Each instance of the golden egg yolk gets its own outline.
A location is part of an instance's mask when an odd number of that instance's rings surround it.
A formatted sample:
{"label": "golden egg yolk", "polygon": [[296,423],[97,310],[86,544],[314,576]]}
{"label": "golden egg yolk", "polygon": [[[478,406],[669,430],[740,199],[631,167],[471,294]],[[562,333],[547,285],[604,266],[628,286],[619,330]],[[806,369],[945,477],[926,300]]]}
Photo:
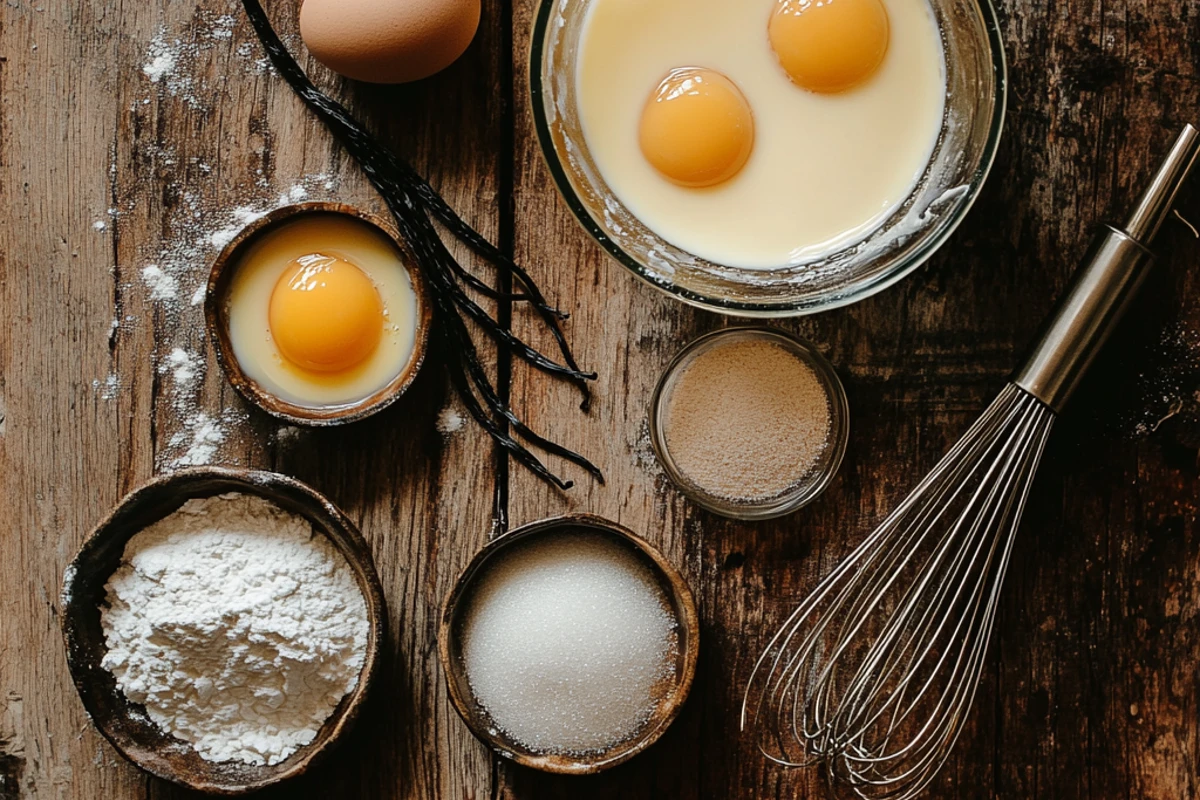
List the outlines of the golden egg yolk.
{"label": "golden egg yolk", "polygon": [[813,92],[834,93],[845,91],[861,84],[877,71],[888,50],[890,28],[887,12],[881,0],[780,0],[769,22],[770,42],[782,66],[794,83]]}
{"label": "golden egg yolk", "polygon": [[639,139],[641,151],[650,164],[667,179],[685,187],[709,187],[730,179],[742,169],[751,154],[754,142],[754,120],[749,104],[739,88],[728,78],[714,70],[688,67],[672,70],[653,92],[645,105],[640,122]]}
{"label": "golden egg yolk", "polygon": [[279,351],[288,361],[306,370],[324,373],[338,372],[357,365],[369,356],[379,344],[384,329],[384,307],[376,286],[358,266],[340,257],[322,254],[309,254],[293,260],[275,285],[270,298],[268,321],[271,335]]}

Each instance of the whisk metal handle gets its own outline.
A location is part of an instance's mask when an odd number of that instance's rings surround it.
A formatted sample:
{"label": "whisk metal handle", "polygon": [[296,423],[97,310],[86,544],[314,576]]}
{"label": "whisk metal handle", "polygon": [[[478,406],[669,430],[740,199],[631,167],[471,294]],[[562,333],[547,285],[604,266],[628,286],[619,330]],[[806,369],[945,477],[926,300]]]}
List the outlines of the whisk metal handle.
{"label": "whisk metal handle", "polygon": [[1061,411],[1144,281],[1154,258],[1148,246],[1172,206],[1180,188],[1195,165],[1200,148],[1200,131],[1187,124],[1143,194],[1123,228],[1107,226],[1096,241],[1038,338],[1029,356],[1013,376],[1013,382],[1057,412]]}

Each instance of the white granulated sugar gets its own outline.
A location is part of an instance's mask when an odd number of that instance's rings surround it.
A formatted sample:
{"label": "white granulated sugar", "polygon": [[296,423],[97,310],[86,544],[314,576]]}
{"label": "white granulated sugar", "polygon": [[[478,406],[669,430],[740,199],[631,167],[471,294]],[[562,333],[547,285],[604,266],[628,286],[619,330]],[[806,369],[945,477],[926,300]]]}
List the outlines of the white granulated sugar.
{"label": "white granulated sugar", "polygon": [[436,428],[441,434],[448,435],[454,433],[462,429],[465,423],[465,419],[459,411],[451,406],[447,406],[440,411],[436,423]]}
{"label": "white granulated sugar", "polygon": [[463,658],[471,690],[497,726],[525,746],[542,753],[578,754],[600,750],[637,735],[661,700],[663,687],[673,675],[678,632],[665,595],[649,568],[623,545],[594,532],[547,534],[510,546],[493,557],[470,598],[463,630]]}
{"label": "white granulated sugar", "polygon": [[93,229],[98,232],[104,232],[107,228],[107,223],[103,220],[98,220],[93,223]]}
{"label": "white granulated sugar", "polygon": [[151,264],[141,269],[142,280],[149,290],[152,299],[160,301],[168,301],[176,298],[178,291],[178,282],[176,278],[166,272],[159,265]]}
{"label": "white granulated sugar", "polygon": [[188,743],[206,760],[275,765],[311,741],[345,694],[355,689],[363,665],[369,628],[365,600],[344,557],[304,519],[255,496],[230,494],[188,501],[179,510],[137,534],[126,545],[121,564],[106,584],[107,606],[100,611],[107,650],[102,662],[128,700],[144,705],[151,720],[164,731]]}
{"label": "white granulated sugar", "polygon": [[190,306],[197,306],[204,302],[206,295],[206,284],[201,284],[196,289],[192,295],[190,301]]}

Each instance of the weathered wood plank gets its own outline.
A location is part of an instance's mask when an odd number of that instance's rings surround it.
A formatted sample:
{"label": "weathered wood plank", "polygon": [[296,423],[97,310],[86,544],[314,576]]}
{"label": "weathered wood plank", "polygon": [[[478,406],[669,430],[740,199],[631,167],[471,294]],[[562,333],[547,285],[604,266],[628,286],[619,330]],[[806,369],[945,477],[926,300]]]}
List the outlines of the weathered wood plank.
{"label": "weathered wood plank", "polygon": [[[189,303],[217,248],[197,235],[222,227],[233,207],[267,208],[284,195],[335,198],[382,211],[383,205],[360,173],[279,79],[258,63],[262,53],[235,5],[216,3],[113,7],[15,3],[6,8],[0,45],[3,103],[3,190],[8,215],[2,228],[5,426],[3,430],[5,545],[3,641],[0,651],[2,775],[20,780],[20,797],[176,797],[188,794],[143,776],[119,758],[87,723],[67,675],[54,613],[61,570],[88,529],[121,494],[153,473],[188,462],[200,411],[218,424],[224,438],[194,459],[270,468],[296,475],[329,494],[358,522],[373,548],[392,615],[387,667],[366,719],[335,760],[286,790],[284,796],[484,797],[491,791],[491,759],[459,723],[444,694],[435,651],[436,616],[443,594],[490,529],[493,483],[490,441],[473,427],[442,437],[433,422],[449,399],[436,354],[410,395],[382,416],[342,432],[307,433],[280,425],[242,403],[225,383],[204,340],[200,307]],[[505,36],[499,16],[487,14],[479,41],[460,65],[422,86],[394,89],[350,88],[314,64],[319,79],[357,108],[487,236],[499,236],[499,158],[507,110],[494,88]],[[186,384],[155,365],[175,347],[195,356],[199,377]],[[179,283],[175,300],[154,297],[140,270],[158,264]],[[293,10],[280,9],[277,22],[295,45]]]}
{"label": "weathered wood plank", "polygon": [[[691,338],[724,321],[663,299],[602,257],[558,200],[539,156],[524,95],[517,114],[517,254],[530,263],[556,265],[555,297],[574,313],[570,332],[585,365],[601,370],[596,409],[588,419],[574,415],[568,392],[518,368],[512,392],[537,427],[600,461],[611,483],[558,496],[515,469],[510,488],[514,524],[576,509],[604,514],[644,533],[685,569],[700,599],[704,640],[701,669],[689,707],[660,745],[607,777],[567,783],[504,769],[503,796],[824,797],[815,777],[768,768],[738,736],[736,715],[741,689],[763,639],[804,594],[931,466],[991,399],[1083,253],[1095,223],[1124,207],[1179,125],[1195,116],[1198,9],[1142,2],[1017,4],[1001,9],[1012,82],[1006,139],[992,177],[970,218],[942,253],[904,284],[850,309],[780,325],[813,339],[830,355],[846,380],[852,411],[851,447],[840,476],[821,501],[781,522],[748,525],[723,521],[688,505],[662,481],[639,442],[651,387],[671,355]],[[1027,515],[973,722],[931,796],[1182,797],[1196,794],[1198,642],[1194,633],[1200,554],[1196,531],[1195,330],[1194,277],[1195,245],[1170,229],[1163,237],[1175,250],[1127,330],[1148,329],[1107,357],[1061,427]],[[1190,425],[1188,445],[1117,438],[1155,397],[1127,389],[1112,403],[1113,385],[1133,384],[1154,360],[1176,381],[1169,391]],[[1176,319],[1192,347],[1162,352],[1157,332]],[[514,31],[527,36],[535,2],[516,3]],[[526,79],[525,46],[514,47],[518,93]]]}
{"label": "weathered wood plank", "polygon": [[[905,283],[854,308],[782,325],[815,340],[840,367],[853,409],[851,447],[839,477],[822,500],[784,521],[753,525],[726,522],[690,506],[662,481],[644,439],[645,406],[660,370],[682,344],[725,321],[660,296],[604,258],[559,203],[536,149],[526,100],[526,48],[534,0],[485,4],[484,33],[461,64],[424,85],[393,89],[348,86],[314,66],[323,84],[343,95],[487,235],[511,243],[555,301],[574,313],[568,332],[584,365],[601,371],[594,410],[581,416],[571,387],[516,366],[513,402],[542,432],[597,459],[610,482],[560,495],[514,465],[506,486],[513,524],[572,510],[603,514],[641,532],[685,570],[702,606],[704,650],[693,698],[672,730],[647,755],[596,779],[557,779],[492,761],[448,708],[436,660],[432,624],[443,593],[491,528],[491,443],[470,426],[442,438],[433,420],[450,399],[437,369],[427,370],[410,397],[379,418],[343,432],[297,433],[245,408],[224,383],[200,334],[190,294],[207,267],[205,246],[181,269],[178,308],[151,297],[140,270],[151,263],[178,264],[194,211],[270,203],[308,174],[307,192],[380,207],[358,172],[277,78],[260,70],[257,44],[230,5],[14,3],[0,17],[0,250],[0,513],[10,523],[0,543],[0,797],[184,797],[123,763],[87,723],[66,674],[54,612],[61,570],[85,532],[122,493],[157,470],[175,467],[195,442],[197,409],[223,422],[213,459],[287,471],[331,494],[362,526],[375,551],[392,615],[392,648],[385,681],[348,745],[312,775],[268,797],[824,797],[817,776],[769,768],[737,735],[741,687],[765,637],[796,600],[935,462],[996,391],[1082,254],[1094,222],[1123,208],[1175,128],[1200,108],[1200,7],[1139,0],[1003,4],[1002,25],[1011,67],[1010,116],[998,164],[973,213],[945,251]],[[1023,526],[973,723],[931,797],[1190,797],[1197,794],[1200,534],[1196,522],[1200,477],[1200,310],[1194,241],[1173,225],[1163,236],[1171,251],[1131,320],[1059,426]],[[202,356],[200,377],[186,386],[155,363],[176,347]],[[152,68],[177,37],[182,41],[172,70]],[[290,8],[272,9],[283,31],[295,32]],[[1200,218],[1194,190],[1184,208]]]}

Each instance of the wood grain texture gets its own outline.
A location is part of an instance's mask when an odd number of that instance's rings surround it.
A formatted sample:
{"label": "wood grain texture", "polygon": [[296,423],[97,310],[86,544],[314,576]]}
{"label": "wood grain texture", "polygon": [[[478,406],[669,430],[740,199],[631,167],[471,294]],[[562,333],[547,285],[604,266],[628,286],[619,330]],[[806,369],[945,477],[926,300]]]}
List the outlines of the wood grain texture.
{"label": "wood grain texture", "polygon": [[[483,797],[490,791],[490,756],[462,728],[442,688],[434,642],[440,599],[492,526],[491,442],[472,427],[444,439],[433,424],[447,397],[444,375],[434,365],[422,372],[412,392],[385,413],[347,429],[309,432],[283,427],[242,403],[226,384],[202,335],[200,308],[187,300],[204,278],[216,250],[202,242],[179,287],[182,303],[165,303],[150,297],[140,271],[214,221],[201,218],[242,205],[268,207],[307,175],[307,192],[382,211],[382,204],[360,173],[279,78],[261,67],[259,46],[233,3],[8,3],[2,13],[3,178],[4,394],[4,557],[0,561],[4,622],[0,629],[0,697],[4,705],[0,797],[177,798],[188,794],[130,768],[91,728],[67,678],[55,607],[63,567],[86,533],[122,493],[186,455],[193,409],[222,418],[225,436],[211,460],[276,469],[311,483],[340,504],[369,539],[386,593],[392,625],[384,675],[352,740],[294,791],[337,797]],[[505,110],[494,89],[508,34],[490,10],[476,46],[455,68],[418,87],[386,89],[347,86],[313,64],[314,75],[356,108],[489,237],[499,236],[498,191]],[[155,363],[175,347],[200,353],[207,366],[194,394],[183,392]],[[177,60],[156,83],[142,68],[154,64],[156,40]],[[271,9],[296,47],[294,4]]]}
{"label": "wood grain texture", "polygon": [[[532,0],[486,1],[481,38],[452,70],[413,88],[349,86],[312,63],[313,74],[413,162],[467,219],[523,259],[554,301],[574,314],[567,331],[584,366],[600,371],[593,411],[584,416],[570,387],[515,364],[512,401],[533,426],[598,461],[609,481],[601,487],[559,464],[579,485],[567,495],[551,491],[518,466],[495,470],[490,442],[471,426],[442,437],[433,422],[449,399],[436,352],[411,394],[382,416],[339,431],[295,432],[246,407],[225,383],[203,339],[199,309],[186,302],[213,253],[201,247],[173,305],[152,299],[140,271],[224,208],[271,203],[307,174],[309,195],[380,208],[360,173],[276,76],[256,65],[260,51],[234,3],[10,1],[0,11],[0,398],[0,787],[0,798],[180,798],[189,796],[126,765],[89,725],[67,676],[55,614],[61,572],[86,532],[127,489],[178,462],[194,433],[196,408],[224,422],[214,461],[277,469],[315,485],[347,510],[372,544],[393,624],[384,678],[351,740],[311,776],[265,796],[283,798],[726,798],[826,796],[817,775],[770,768],[738,738],[737,707],[750,666],[772,628],[944,452],[996,392],[1082,255],[1095,222],[1118,216],[1179,125],[1200,115],[1200,3],[1147,0],[1006,0],[999,10],[1010,66],[1009,117],[996,168],[965,225],[927,266],[893,289],[851,308],[781,325],[819,343],[845,378],[852,412],[850,449],[840,475],[820,501],[781,522],[728,523],[688,504],[665,483],[644,440],[646,402],[662,367],[685,342],[728,321],[678,304],[632,278],[585,237],[554,192],[533,135],[525,87]],[[1200,289],[1198,245],[1179,224],[1164,229],[1160,270],[1056,431],[1022,528],[973,721],[930,797],[1183,798],[1200,795],[1200,527]],[[702,650],[694,694],[675,725],[647,754],[592,779],[547,777],[490,757],[448,706],[434,647],[437,607],[450,583],[491,532],[496,490],[513,525],[572,510],[600,514],[639,532],[682,568],[700,602]],[[175,347],[204,355],[198,388],[185,391],[156,362]],[[185,46],[170,78],[150,81],[154,41]],[[294,1],[269,8],[295,48]],[[1200,192],[1191,189],[1181,208],[1200,219]],[[518,311],[514,327],[536,339],[532,323]]]}
{"label": "wood grain texture", "polygon": [[[618,771],[589,782],[552,781],[516,769],[501,772],[505,797],[825,797],[817,775],[768,768],[737,735],[740,694],[765,636],[951,445],[997,391],[1081,257],[1096,223],[1121,212],[1183,121],[1196,121],[1199,5],[1144,2],[1006,3],[1000,11],[1011,68],[1010,113],[1000,158],[974,212],[942,252],[908,281],[855,307],[780,325],[815,340],[839,368],[851,399],[851,442],[842,472],[822,500],[782,521],[754,524],[725,522],[684,502],[646,457],[642,438],[649,392],[665,364],[687,341],[726,321],[682,307],[638,283],[581,236],[562,203],[550,204],[554,188],[530,134],[530,111],[518,90],[516,197],[518,256],[563,275],[557,299],[574,313],[570,331],[585,365],[602,371],[595,411],[587,418],[566,414],[568,393],[523,370],[516,373],[513,399],[537,410],[534,424],[601,462],[610,484],[559,496],[514,470],[510,491],[514,524],[567,509],[605,514],[641,532],[684,566],[700,597],[704,648],[691,706],[652,752]],[[1146,365],[1165,362],[1172,404],[1194,412],[1195,354],[1187,345],[1163,349],[1163,331],[1194,341],[1197,321],[1190,268],[1198,261],[1196,244],[1174,225],[1163,236],[1167,257],[1152,287],[1060,427],[1021,532],[988,668],[970,728],[930,797],[1196,797],[1199,641],[1196,633],[1200,540],[1196,527],[1196,441],[1185,449],[1138,428],[1136,419],[1159,401]],[[518,38],[529,30],[534,3],[517,2],[514,27]],[[524,48],[517,45],[518,88],[523,85]],[[1173,580],[1158,571],[1172,563]]]}

